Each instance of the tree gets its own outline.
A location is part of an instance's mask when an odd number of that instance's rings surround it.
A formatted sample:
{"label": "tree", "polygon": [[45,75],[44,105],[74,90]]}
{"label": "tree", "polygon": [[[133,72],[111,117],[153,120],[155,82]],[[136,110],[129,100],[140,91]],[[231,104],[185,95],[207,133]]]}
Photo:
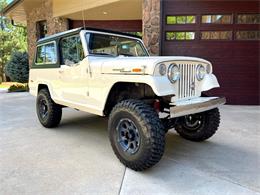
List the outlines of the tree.
{"label": "tree", "polygon": [[6,0],[0,0],[0,9],[1,13],[0,22],[1,27],[0,28],[0,81],[5,79],[4,70],[6,63],[10,60],[12,52],[18,51],[22,52],[27,51],[26,29],[21,27],[17,27],[13,26],[10,20],[3,16],[2,11],[3,9],[7,4]]}
{"label": "tree", "polygon": [[14,82],[19,82],[24,83],[28,82],[29,74],[29,67],[28,56],[27,52],[17,52],[17,51],[12,53],[11,58],[5,66],[5,67],[4,71],[9,78]]}

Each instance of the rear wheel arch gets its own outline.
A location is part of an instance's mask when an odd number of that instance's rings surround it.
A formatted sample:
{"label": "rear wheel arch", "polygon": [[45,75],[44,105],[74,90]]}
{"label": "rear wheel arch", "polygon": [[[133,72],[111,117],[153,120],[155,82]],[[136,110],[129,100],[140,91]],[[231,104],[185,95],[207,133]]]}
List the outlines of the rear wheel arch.
{"label": "rear wheel arch", "polygon": [[48,85],[44,84],[39,84],[38,86],[37,93],[41,92],[40,91],[40,90],[45,89],[47,89],[50,93],[49,87],[48,89]]}
{"label": "rear wheel arch", "polygon": [[38,86],[37,93],[41,92],[40,91],[40,90],[45,89],[47,89],[52,99],[54,99],[53,91],[51,86],[45,83],[40,83]]}

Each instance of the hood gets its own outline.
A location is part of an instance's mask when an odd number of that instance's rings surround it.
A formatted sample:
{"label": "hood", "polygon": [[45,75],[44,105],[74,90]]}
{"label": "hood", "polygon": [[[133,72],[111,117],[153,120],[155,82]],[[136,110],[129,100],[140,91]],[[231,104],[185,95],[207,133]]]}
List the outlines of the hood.
{"label": "hood", "polygon": [[[204,63],[211,63],[206,60],[200,58],[181,56],[165,56],[167,57],[162,56],[142,57],[126,57],[122,56],[116,57],[95,57],[93,56],[92,62],[101,64],[101,73],[108,74],[146,74],[153,75],[155,67],[157,64],[171,61],[196,61]],[[132,71],[135,70],[137,71]]]}

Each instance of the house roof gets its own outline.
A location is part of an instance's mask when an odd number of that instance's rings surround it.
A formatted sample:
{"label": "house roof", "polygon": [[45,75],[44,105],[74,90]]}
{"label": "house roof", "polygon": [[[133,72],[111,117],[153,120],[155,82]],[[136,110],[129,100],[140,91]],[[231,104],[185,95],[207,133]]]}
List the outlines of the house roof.
{"label": "house roof", "polygon": [[23,1],[24,0],[14,0],[6,6],[2,11],[1,9],[1,13],[5,15],[6,13],[7,15],[8,11],[15,7],[15,6]]}
{"label": "house roof", "polygon": [[25,25],[26,25],[27,20],[26,19],[26,14],[25,9],[23,4],[24,2],[24,0],[14,0],[6,6],[2,11],[1,9],[1,14],[13,20],[17,23],[19,23]]}

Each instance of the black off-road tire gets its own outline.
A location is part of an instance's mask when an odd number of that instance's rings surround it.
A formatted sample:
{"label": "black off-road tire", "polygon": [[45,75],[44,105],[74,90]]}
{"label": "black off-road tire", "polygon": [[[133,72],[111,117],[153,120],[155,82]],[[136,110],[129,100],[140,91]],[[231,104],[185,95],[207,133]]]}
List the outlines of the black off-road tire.
{"label": "black off-road tire", "polygon": [[204,112],[196,114],[197,116],[199,115],[203,118],[202,123],[197,129],[193,130],[190,130],[187,126],[186,128],[184,124],[185,122],[185,117],[181,117],[178,124],[175,128],[179,135],[184,138],[191,141],[195,141],[198,142],[203,141],[211,137],[215,134],[218,129],[220,122],[220,113],[218,108],[217,108]]}
{"label": "black off-road tire", "polygon": [[[49,92],[48,89],[41,89],[38,94],[36,102],[36,109],[38,118],[40,122],[44,127],[49,128],[53,128],[58,126],[61,120],[62,114],[62,107],[54,102],[51,97]],[[47,112],[46,116],[43,118],[40,113],[40,107],[41,101],[45,101],[46,102],[46,106]]]}
{"label": "black off-road tire", "polygon": [[[136,171],[141,171],[151,167],[159,162],[164,152],[165,144],[165,132],[164,127],[161,122],[158,115],[154,109],[150,106],[141,101],[137,100],[124,100],[117,104],[113,109],[109,117],[108,128],[109,136],[112,148],[113,148],[114,152],[120,161],[126,166]],[[139,131],[140,142],[139,147],[136,153],[130,155],[122,149],[118,140],[119,132],[117,128],[119,123],[125,119],[129,119],[134,122]]]}

